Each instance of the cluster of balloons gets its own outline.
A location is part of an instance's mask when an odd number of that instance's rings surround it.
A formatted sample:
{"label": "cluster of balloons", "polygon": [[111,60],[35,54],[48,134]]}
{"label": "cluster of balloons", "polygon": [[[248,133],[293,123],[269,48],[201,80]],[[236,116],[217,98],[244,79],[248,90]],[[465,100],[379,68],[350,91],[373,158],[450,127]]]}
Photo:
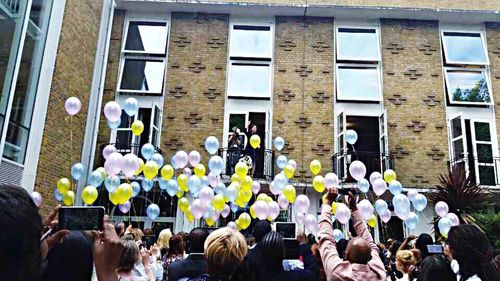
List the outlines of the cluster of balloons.
{"label": "cluster of balloons", "polygon": [[438,201],[435,206],[435,210],[436,214],[440,217],[438,221],[438,227],[441,235],[446,238],[448,237],[448,233],[451,227],[459,225],[460,223],[458,216],[454,213],[449,213],[449,208],[447,203],[443,201]]}

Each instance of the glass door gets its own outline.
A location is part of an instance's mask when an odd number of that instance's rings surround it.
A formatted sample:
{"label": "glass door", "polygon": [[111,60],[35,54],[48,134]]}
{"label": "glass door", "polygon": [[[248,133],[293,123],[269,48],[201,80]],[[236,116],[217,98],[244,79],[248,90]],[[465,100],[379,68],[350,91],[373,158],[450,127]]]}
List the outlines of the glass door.
{"label": "glass door", "polygon": [[468,175],[468,167],[467,150],[465,130],[465,124],[463,116],[464,114],[460,113],[450,118],[449,125],[449,132],[451,152],[451,162],[452,166],[457,165],[463,168]]}
{"label": "glass door", "polygon": [[382,172],[390,168],[389,165],[388,145],[387,124],[387,120],[386,116],[387,112],[386,110],[380,115],[379,120],[379,132],[380,138],[379,136],[380,152],[380,157],[381,163],[380,167]]}
{"label": "glass door", "polygon": [[346,116],[342,110],[336,117],[337,132],[336,139],[337,146],[336,144],[336,152],[337,158],[336,156],[335,163],[337,168],[336,170],[337,174],[340,179],[345,179],[347,176],[347,167],[346,163],[347,151],[344,135],[346,128]]}
{"label": "glass door", "polygon": [[472,137],[473,151],[475,166],[474,164],[476,178],[476,182],[481,185],[496,185],[495,174],[495,166],[491,133],[490,126],[490,122],[471,121],[472,129]]}

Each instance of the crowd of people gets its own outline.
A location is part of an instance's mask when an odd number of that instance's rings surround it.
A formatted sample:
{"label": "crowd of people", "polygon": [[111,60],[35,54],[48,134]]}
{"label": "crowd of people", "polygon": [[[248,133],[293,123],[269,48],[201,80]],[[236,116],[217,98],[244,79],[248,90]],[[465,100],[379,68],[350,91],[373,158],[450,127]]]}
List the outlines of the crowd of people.
{"label": "crowd of people", "polygon": [[[410,236],[403,241],[391,240],[384,244],[376,244],[358,210],[354,196],[349,194],[347,203],[352,212],[352,222],[356,236],[346,240],[336,241],[333,236],[331,203],[338,198],[337,189],[330,189],[325,197],[322,208],[317,237],[302,234],[297,235],[299,260],[285,260],[285,239],[277,232],[273,231],[271,225],[267,220],[259,221],[254,226],[252,239],[247,240],[240,232],[224,226],[211,232],[203,228],[195,228],[188,233],[173,233],[168,229],[161,231],[155,244],[145,246],[142,230],[121,224],[111,224],[104,218],[103,231],[82,232],[78,231],[58,230],[46,238],[41,236],[45,228],[57,229],[57,207],[43,221],[29,194],[24,189],[11,186],[0,186],[0,280],[17,280],[21,281],[50,280],[163,281],[186,280],[201,281],[256,280],[287,280],[364,280],[495,281],[500,280],[500,253],[491,247],[484,233],[474,225],[461,225],[452,227],[445,242],[441,244],[436,243],[430,235]],[[443,252],[435,251],[427,246],[436,246]]]}

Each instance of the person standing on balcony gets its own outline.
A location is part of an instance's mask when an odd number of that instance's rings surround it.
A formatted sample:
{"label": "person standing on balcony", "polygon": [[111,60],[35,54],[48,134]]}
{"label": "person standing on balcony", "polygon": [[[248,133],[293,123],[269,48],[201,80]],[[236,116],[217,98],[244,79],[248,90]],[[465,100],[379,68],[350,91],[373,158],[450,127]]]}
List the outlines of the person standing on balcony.
{"label": "person standing on balcony", "polygon": [[228,165],[229,173],[227,174],[232,175],[234,172],[235,166],[239,160],[241,155],[241,139],[239,133],[239,131],[237,127],[233,127],[230,135],[228,139]]}
{"label": "person standing on balcony", "polygon": [[257,149],[259,148],[254,149],[251,145],[250,143],[250,139],[252,136],[257,134],[257,125],[253,124],[251,120],[249,120],[248,127],[246,128],[244,132],[246,136],[247,142],[245,149],[245,152],[251,157],[252,161],[252,167],[250,176],[254,177],[253,176],[255,171],[256,165],[256,161]]}

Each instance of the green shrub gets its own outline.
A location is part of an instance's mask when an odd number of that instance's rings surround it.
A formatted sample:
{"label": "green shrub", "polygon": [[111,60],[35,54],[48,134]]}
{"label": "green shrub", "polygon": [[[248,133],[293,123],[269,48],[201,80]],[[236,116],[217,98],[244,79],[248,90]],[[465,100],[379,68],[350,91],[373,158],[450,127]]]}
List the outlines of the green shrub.
{"label": "green shrub", "polygon": [[473,216],[477,219],[477,223],[486,234],[492,246],[496,248],[500,248],[500,213],[495,214],[493,213],[489,213],[485,214],[484,213],[480,214],[474,214]]}

